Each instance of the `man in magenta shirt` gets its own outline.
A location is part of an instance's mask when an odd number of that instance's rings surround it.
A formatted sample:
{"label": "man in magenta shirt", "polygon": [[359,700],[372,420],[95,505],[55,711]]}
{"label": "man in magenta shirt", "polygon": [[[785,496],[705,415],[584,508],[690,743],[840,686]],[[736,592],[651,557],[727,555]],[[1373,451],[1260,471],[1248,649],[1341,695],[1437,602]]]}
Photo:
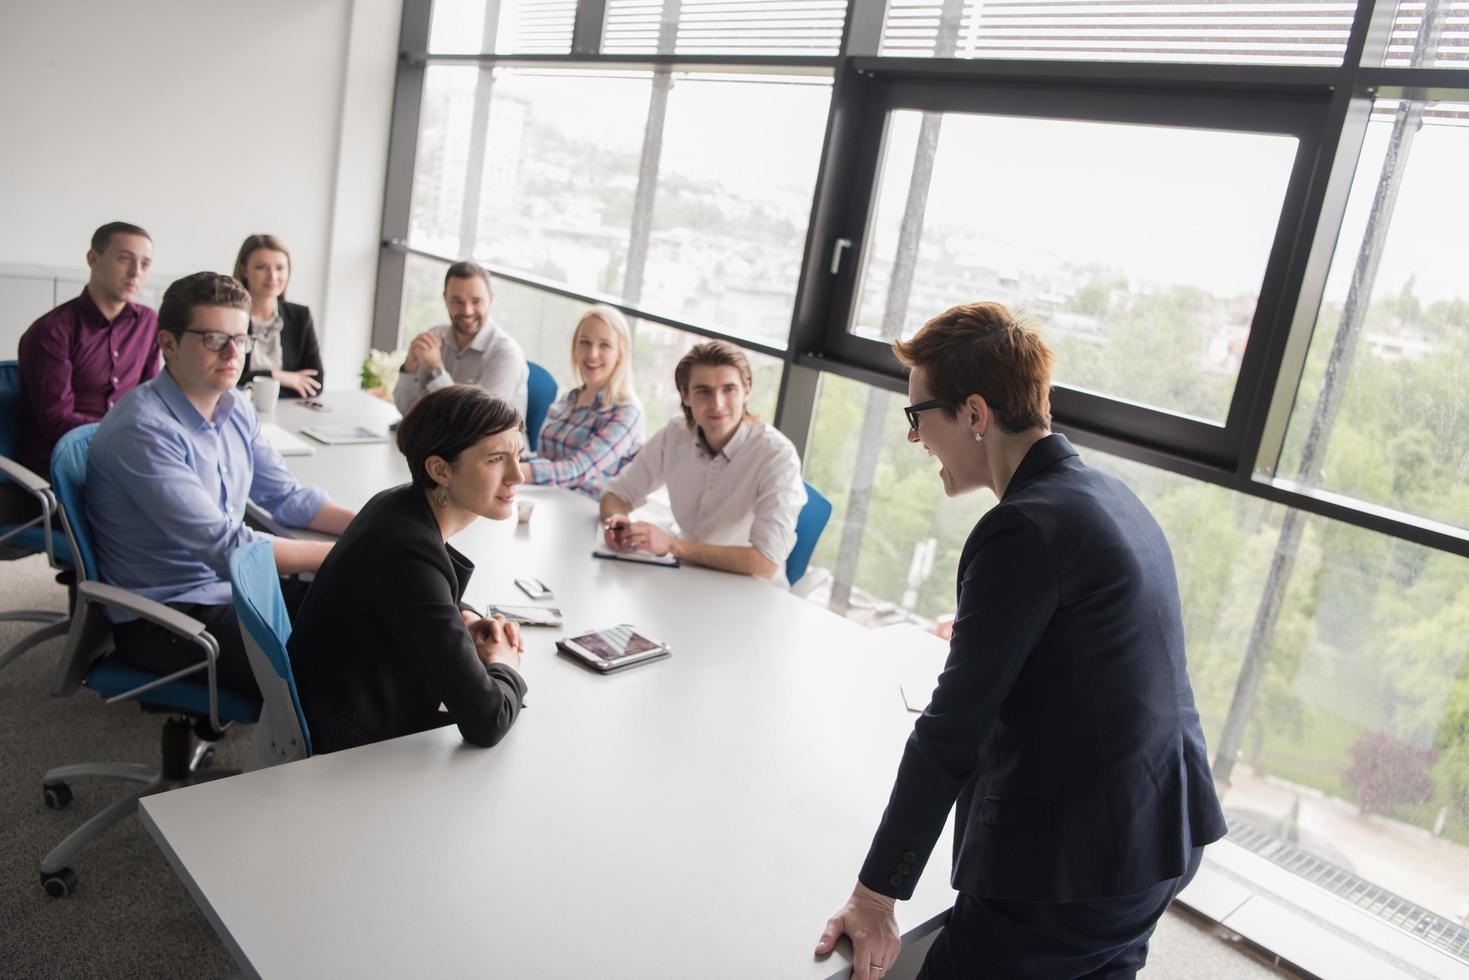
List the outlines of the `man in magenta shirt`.
{"label": "man in magenta shirt", "polygon": [[97,228],[86,256],[91,273],[83,293],[37,319],[20,339],[18,356],[23,390],[23,407],[18,453],[20,463],[46,478],[52,449],[63,434],[75,427],[100,420],[119,398],[159,372],[156,311],[133,302],[144,282],[152,260],[152,239],[142,227],[122,222],[112,222]]}

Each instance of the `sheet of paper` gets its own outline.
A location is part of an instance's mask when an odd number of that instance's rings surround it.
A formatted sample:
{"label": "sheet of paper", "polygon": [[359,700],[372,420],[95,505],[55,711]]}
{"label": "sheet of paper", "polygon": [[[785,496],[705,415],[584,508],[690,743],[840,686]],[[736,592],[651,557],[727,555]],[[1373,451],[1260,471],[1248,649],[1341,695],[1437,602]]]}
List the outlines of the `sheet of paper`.
{"label": "sheet of paper", "polygon": [[261,433],[282,457],[312,455],[316,450],[299,437],[273,422],[262,422],[261,427]]}

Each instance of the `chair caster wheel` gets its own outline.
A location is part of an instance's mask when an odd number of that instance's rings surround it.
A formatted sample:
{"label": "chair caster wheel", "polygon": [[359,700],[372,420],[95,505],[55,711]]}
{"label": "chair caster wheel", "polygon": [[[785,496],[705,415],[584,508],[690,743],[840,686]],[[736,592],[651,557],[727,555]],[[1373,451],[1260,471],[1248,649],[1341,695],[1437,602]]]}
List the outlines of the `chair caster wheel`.
{"label": "chair caster wheel", "polygon": [[78,878],[74,871],[68,867],[51,874],[41,873],[42,885],[48,896],[55,898],[65,898],[75,894],[78,887]]}
{"label": "chair caster wheel", "polygon": [[43,802],[48,809],[57,810],[65,807],[73,800],[73,795],[68,785],[64,783],[43,785]]}

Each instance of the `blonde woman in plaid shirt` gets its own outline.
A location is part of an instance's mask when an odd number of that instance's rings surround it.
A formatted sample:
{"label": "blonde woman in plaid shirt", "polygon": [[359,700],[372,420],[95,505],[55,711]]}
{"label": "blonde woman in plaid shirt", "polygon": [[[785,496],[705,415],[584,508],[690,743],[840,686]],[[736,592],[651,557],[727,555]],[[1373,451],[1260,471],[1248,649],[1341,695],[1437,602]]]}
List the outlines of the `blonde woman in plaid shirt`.
{"label": "blonde woman in plaid shirt", "polygon": [[564,486],[597,500],[609,478],[615,476],[643,444],[643,421],[641,405],[633,391],[629,327],[621,311],[598,303],[584,313],[573,334],[571,362],[583,384],[566,393],[550,407],[540,432],[537,455],[528,461],[527,478],[533,484]]}

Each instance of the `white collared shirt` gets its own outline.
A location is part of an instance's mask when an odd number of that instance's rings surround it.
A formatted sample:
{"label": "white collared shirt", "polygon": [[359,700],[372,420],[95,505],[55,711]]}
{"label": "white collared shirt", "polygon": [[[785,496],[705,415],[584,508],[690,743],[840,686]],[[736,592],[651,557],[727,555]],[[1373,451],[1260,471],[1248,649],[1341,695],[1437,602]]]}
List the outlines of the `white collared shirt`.
{"label": "white collared shirt", "polygon": [[798,455],[792,443],[774,427],[747,418],[721,451],[711,456],[699,432],[688,430],[682,417],[676,417],[649,440],[627,466],[607,484],[606,492],[617,496],[634,509],[642,505],[650,493],[666,484],[680,536],[711,545],[753,547],[780,568],[775,579],[784,583],[784,565],[795,543],[797,518],[806,498]]}
{"label": "white collared shirt", "polygon": [[429,369],[421,365],[417,373],[400,372],[393,399],[404,414],[423,393],[456,384],[476,384],[511,403],[524,418],[527,406],[528,368],[526,359],[519,343],[488,319],[463,350],[459,349],[450,323],[431,328],[442,338],[441,351],[444,370],[433,378]]}

